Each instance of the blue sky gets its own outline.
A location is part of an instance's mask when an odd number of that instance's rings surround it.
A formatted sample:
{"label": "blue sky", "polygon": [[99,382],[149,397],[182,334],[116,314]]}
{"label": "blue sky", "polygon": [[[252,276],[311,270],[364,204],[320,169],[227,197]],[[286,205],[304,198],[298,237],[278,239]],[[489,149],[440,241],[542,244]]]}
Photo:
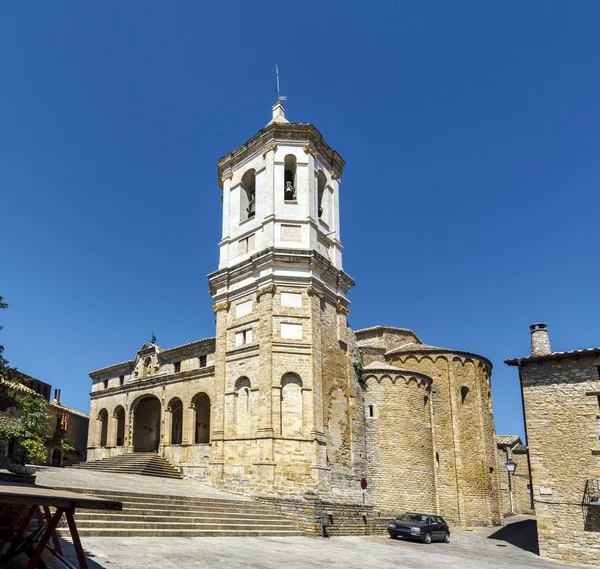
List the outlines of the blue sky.
{"label": "blue sky", "polygon": [[529,354],[529,323],[548,321],[553,349],[564,350],[598,345],[598,237],[600,129],[600,3],[551,1],[256,2],[149,2],[5,3],[0,9],[0,293],[11,306],[0,317],[5,328],[0,334],[9,361],[25,372],[62,389],[62,403],[87,412],[90,370],[131,358],[154,331],[162,348],[214,335],[214,322],[206,275],[217,268],[221,207],[215,160],[250,138],[268,122],[275,98],[274,62],[278,61],[289,120],[314,123],[347,162],[340,190],[345,269],[358,283],[350,294],[353,329],[382,324],[413,328],[426,343],[477,352],[494,362],[493,391],[498,433],[523,433],[517,371],[502,364],[505,358]]}

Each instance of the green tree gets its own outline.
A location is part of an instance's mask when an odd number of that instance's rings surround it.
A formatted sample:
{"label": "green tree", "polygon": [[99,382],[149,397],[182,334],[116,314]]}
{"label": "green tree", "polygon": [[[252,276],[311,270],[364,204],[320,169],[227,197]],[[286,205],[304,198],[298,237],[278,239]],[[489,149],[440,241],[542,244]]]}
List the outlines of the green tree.
{"label": "green tree", "polygon": [[[22,463],[29,462],[36,464],[42,464],[46,462],[47,452],[45,446],[45,441],[48,425],[48,419],[45,400],[41,397],[30,394],[24,396],[15,386],[16,383],[22,383],[22,376],[16,369],[11,367],[8,361],[4,356],[4,347],[0,344],[0,377],[4,380],[0,385],[0,411],[13,410],[19,418],[18,422],[0,427],[0,446],[5,447],[11,439],[17,439],[19,443],[13,457]],[[5,309],[9,306],[0,295],[0,311]],[[0,331],[4,326],[0,325]]]}

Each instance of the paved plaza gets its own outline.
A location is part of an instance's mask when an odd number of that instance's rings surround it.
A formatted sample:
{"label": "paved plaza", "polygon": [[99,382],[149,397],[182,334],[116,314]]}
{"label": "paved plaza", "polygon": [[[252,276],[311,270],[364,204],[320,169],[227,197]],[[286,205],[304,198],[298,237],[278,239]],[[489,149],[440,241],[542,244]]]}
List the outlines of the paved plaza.
{"label": "paved plaza", "polygon": [[[134,569],[153,567],[185,569],[220,568],[286,569],[319,568],[369,569],[404,568],[416,569],[447,568],[474,569],[530,569],[541,568],[556,569],[576,566],[544,560],[534,553],[537,543],[534,519],[524,516],[513,516],[503,528],[475,528],[471,531],[454,529],[451,544],[435,543],[429,545],[401,540],[392,540],[385,536],[316,538],[308,537],[242,537],[161,538],[83,537],[82,543],[88,557],[90,569]],[[221,498],[247,500],[247,498],[213,489],[195,480],[167,480],[153,477],[95,471],[46,467],[38,467],[37,484],[46,486],[90,488],[210,498]],[[73,547],[64,539],[66,555],[75,562]]]}
{"label": "paved plaza", "polygon": [[[522,517],[515,517],[516,528],[476,529],[472,531],[454,531],[451,544],[435,543],[427,546],[416,542],[392,540],[385,536],[321,538],[297,537],[275,538],[87,538],[82,541],[90,562],[90,569],[136,569],[147,567],[186,569],[221,568],[284,569],[324,568],[367,569],[407,568],[414,569],[450,568],[471,569],[564,569],[575,566],[541,559],[535,554],[522,548],[530,546],[535,521]],[[498,532],[505,535],[512,543],[490,537]],[[72,548],[67,547],[69,558],[74,559]]]}

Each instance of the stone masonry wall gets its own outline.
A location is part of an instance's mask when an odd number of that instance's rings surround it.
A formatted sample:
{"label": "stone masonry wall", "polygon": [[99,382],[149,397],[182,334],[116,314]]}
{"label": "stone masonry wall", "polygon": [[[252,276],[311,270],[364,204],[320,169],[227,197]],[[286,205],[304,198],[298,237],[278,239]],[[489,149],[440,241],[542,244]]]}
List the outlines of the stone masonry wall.
{"label": "stone masonry wall", "polygon": [[535,503],[540,551],[541,556],[567,561],[597,565],[600,558],[600,506],[582,507],[586,479],[600,479],[600,404],[598,396],[586,396],[586,392],[600,391],[599,365],[600,356],[569,358],[523,362],[521,372]]}
{"label": "stone masonry wall", "polygon": [[501,503],[499,479],[497,470],[496,439],[492,408],[489,364],[476,358],[451,353],[429,354],[403,352],[388,356],[388,362],[401,368],[417,371],[432,378],[432,397],[433,431],[436,489],[439,513],[453,523],[478,526],[501,525]]}
{"label": "stone masonry wall", "polygon": [[434,457],[430,400],[431,380],[419,374],[413,376],[382,373],[365,376],[366,405],[368,410],[366,418],[367,464],[368,496],[376,511],[386,514],[394,515],[411,510],[416,511],[437,512],[434,464]]}

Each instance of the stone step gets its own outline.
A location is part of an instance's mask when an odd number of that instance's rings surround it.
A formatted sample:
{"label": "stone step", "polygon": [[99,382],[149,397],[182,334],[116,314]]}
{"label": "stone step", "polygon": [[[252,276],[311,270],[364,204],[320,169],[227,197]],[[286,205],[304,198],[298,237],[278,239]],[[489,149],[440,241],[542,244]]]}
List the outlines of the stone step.
{"label": "stone step", "polygon": [[165,458],[154,453],[129,453],[122,455],[74,465],[70,468],[99,470],[110,472],[135,474],[158,477],[183,479],[182,473]]}
{"label": "stone step", "polygon": [[[122,512],[134,515],[165,515],[169,516],[186,515],[213,515],[217,514],[228,515],[271,515],[273,512],[267,508],[259,508],[255,509],[249,508],[221,507],[200,507],[159,507],[152,505],[136,504],[135,507],[130,507],[126,502],[123,506]],[[90,513],[99,512],[96,510],[82,508],[77,510],[78,513]]]}
{"label": "stone step", "polygon": [[[187,529],[189,530],[179,529],[174,530],[164,529],[142,529],[144,528],[130,529],[83,528],[78,531],[80,537],[285,537],[302,536],[306,534],[299,530],[271,529],[264,530],[260,529],[229,530],[231,529],[221,530],[217,529],[209,530]],[[71,537],[67,529],[58,529],[57,532],[60,537]],[[136,546],[141,545],[137,542]]]}
{"label": "stone step", "polygon": [[59,487],[57,489],[90,495],[102,498],[117,500],[123,502],[135,504],[168,505],[202,507],[213,507],[217,506],[243,508],[250,508],[252,511],[263,510],[271,511],[267,505],[262,503],[257,503],[247,499],[207,498],[195,496],[185,496],[173,494],[166,494],[160,495],[136,492],[115,491],[96,489],[65,487]]}
{"label": "stone step", "polygon": [[[79,521],[78,519],[77,524],[78,531],[86,528],[109,529],[145,529],[168,530],[180,529],[185,530],[242,530],[246,529],[255,530],[274,530],[279,529],[292,530],[297,529],[292,525],[279,522],[251,522],[245,521],[240,523],[236,523],[232,520],[225,522],[218,523],[212,522],[185,522],[181,521],[177,522],[161,522],[139,521],[118,522],[109,521],[87,520]],[[67,528],[66,523],[60,527]]]}
{"label": "stone step", "polygon": [[204,522],[208,521],[221,522],[219,521],[228,522],[233,519],[241,521],[254,521],[276,522],[289,525],[293,523],[274,514],[270,515],[266,514],[239,514],[223,515],[213,514],[182,516],[176,512],[170,512],[150,513],[146,509],[137,513],[117,513],[117,512],[110,514],[86,512],[82,513],[78,511],[75,515],[76,521],[90,521],[94,520],[103,521],[114,521],[114,523],[133,521],[166,522],[173,522],[173,518],[182,519],[188,522]]}

